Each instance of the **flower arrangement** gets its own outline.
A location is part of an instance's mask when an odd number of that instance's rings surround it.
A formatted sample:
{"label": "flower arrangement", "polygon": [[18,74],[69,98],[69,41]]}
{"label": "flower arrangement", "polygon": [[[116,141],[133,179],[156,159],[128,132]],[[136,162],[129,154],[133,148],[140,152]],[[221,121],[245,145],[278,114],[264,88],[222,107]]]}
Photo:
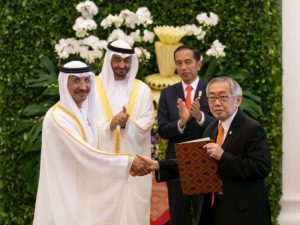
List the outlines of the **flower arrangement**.
{"label": "flower arrangement", "polygon": [[[98,8],[93,1],[87,0],[76,5],[76,9],[81,15],[75,21],[73,29],[76,33],[76,38],[61,38],[55,46],[55,51],[59,59],[66,59],[73,55],[78,55],[86,62],[90,64],[102,64],[101,60],[106,50],[107,42],[119,39],[127,41],[131,46],[135,46],[134,50],[141,62],[146,62],[151,59],[152,52],[149,49],[149,45],[153,43],[156,35],[162,43],[170,44],[179,43],[184,36],[195,36],[198,41],[203,41],[206,35],[206,30],[209,30],[211,26],[216,26],[218,22],[218,16],[213,13],[201,13],[196,16],[196,20],[198,21],[198,25],[193,24],[189,24],[182,26],[155,26],[152,32],[151,27],[153,23],[151,14],[147,7],[140,7],[134,12],[127,9],[122,10],[118,15],[114,15],[110,14],[104,18],[97,24],[94,18],[98,13]],[[224,46],[217,40],[212,44],[211,48],[206,51],[206,55],[217,58],[221,57],[225,57]],[[106,37],[99,38],[94,33],[99,25],[105,30],[110,31]]]}
{"label": "flower arrangement", "polygon": [[[152,89],[158,92],[153,91],[154,101],[158,102],[158,99],[160,94],[160,90],[175,83],[180,81],[180,79],[175,73],[175,63],[173,58],[173,54],[176,48],[183,44],[181,39],[188,36],[195,37],[197,41],[206,45],[205,41],[205,37],[212,27],[217,25],[219,20],[218,16],[211,12],[209,14],[205,13],[201,13],[196,16],[197,24],[188,24],[181,26],[157,26],[153,28],[154,32],[159,39],[160,40],[155,42],[155,48],[159,73],[153,74],[145,78],[145,81]],[[207,76],[208,78],[213,75],[217,67],[222,60],[220,58],[226,57],[225,48],[226,48],[217,38],[210,46],[210,47],[202,56],[202,68],[205,69],[200,71],[201,75]],[[201,44],[201,50],[203,47]]]}
{"label": "flower arrangement", "polygon": [[[76,33],[77,38],[72,38],[60,39],[58,43],[54,46],[59,59],[65,59],[73,55],[78,55],[85,61],[90,64],[97,63],[97,60],[101,60],[104,54],[108,42],[119,39],[122,39],[128,42],[131,46],[136,45],[134,49],[140,61],[148,61],[151,57],[151,53],[140,44],[143,43],[153,43],[155,35],[154,33],[146,28],[153,23],[149,10],[145,7],[139,7],[135,13],[127,9],[123,10],[117,15],[109,15],[100,22],[100,26],[104,29],[112,29],[109,35],[103,39],[100,39],[91,33],[97,29],[97,24],[94,19],[94,16],[98,14],[98,9],[94,2],[87,0],[88,1],[80,2],[76,7],[77,11],[81,13],[81,16],[76,19],[73,29]],[[132,31],[127,33],[123,30]]]}
{"label": "flower arrangement", "polygon": [[[181,39],[185,36],[195,36],[198,41],[203,41],[207,33],[205,30],[209,30],[213,26],[217,25],[219,19],[217,15],[211,12],[209,14],[205,13],[201,13],[196,16],[196,20],[199,22],[199,26],[192,24],[188,24],[181,26],[158,26],[154,27],[154,32],[158,37],[161,42],[168,44],[174,44],[179,43]],[[224,51],[225,47],[218,39],[213,42],[211,48],[206,51],[206,55],[216,57],[216,58],[223,57],[226,55]]]}

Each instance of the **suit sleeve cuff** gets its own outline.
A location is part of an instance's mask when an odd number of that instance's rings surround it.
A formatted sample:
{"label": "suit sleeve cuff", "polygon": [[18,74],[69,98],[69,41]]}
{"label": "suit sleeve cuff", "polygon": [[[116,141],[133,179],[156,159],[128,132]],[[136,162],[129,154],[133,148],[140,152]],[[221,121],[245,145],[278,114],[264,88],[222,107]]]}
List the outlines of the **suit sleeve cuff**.
{"label": "suit sleeve cuff", "polygon": [[204,126],[203,125],[205,121],[205,114],[201,111],[202,116],[200,121],[197,120],[197,122],[200,126]]}
{"label": "suit sleeve cuff", "polygon": [[179,119],[177,123],[177,128],[180,134],[183,134],[184,133],[185,125],[182,129],[179,125]]}

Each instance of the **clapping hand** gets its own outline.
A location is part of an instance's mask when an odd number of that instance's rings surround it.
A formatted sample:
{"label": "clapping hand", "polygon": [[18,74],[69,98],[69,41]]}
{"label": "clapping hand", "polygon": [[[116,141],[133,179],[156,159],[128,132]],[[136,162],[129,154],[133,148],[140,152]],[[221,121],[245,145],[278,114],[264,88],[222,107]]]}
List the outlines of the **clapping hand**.
{"label": "clapping hand", "polygon": [[179,98],[177,101],[177,106],[179,114],[180,119],[179,121],[179,125],[180,127],[184,127],[187,122],[189,119],[191,115],[187,107],[185,102],[181,99]]}
{"label": "clapping hand", "polygon": [[126,124],[128,120],[129,116],[126,112],[126,108],[124,106],[122,110],[122,111],[118,113],[118,114],[114,116],[111,122],[110,126],[110,130],[113,131],[118,126],[120,126],[120,128],[125,128],[126,126]]}
{"label": "clapping hand", "polygon": [[200,103],[198,99],[196,99],[192,104],[190,113],[191,117],[195,118],[197,121],[201,121],[202,117],[202,115],[200,107]]}
{"label": "clapping hand", "polygon": [[119,116],[119,124],[121,128],[125,128],[127,121],[129,117],[129,116],[126,112],[126,107],[123,107],[123,110],[118,114]]}

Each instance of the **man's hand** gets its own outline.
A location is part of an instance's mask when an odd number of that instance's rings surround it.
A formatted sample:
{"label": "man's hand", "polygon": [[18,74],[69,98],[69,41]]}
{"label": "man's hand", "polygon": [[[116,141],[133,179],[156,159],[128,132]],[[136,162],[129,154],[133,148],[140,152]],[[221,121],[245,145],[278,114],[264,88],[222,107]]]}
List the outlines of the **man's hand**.
{"label": "man's hand", "polygon": [[130,169],[130,175],[135,176],[143,176],[148,174],[152,171],[151,170],[149,166],[146,161],[139,157],[137,157],[135,156]]}
{"label": "man's hand", "polygon": [[177,106],[179,113],[180,120],[179,121],[179,125],[182,129],[185,126],[191,115],[185,103],[182,99],[179,98],[177,101]]}
{"label": "man's hand", "polygon": [[205,145],[204,148],[206,148],[207,154],[211,157],[217,160],[220,160],[224,151],[219,144],[213,143],[209,143]]}
{"label": "man's hand", "polygon": [[190,113],[192,117],[194,117],[197,121],[201,121],[202,117],[201,109],[200,108],[200,104],[198,99],[196,99],[192,104]]}
{"label": "man's hand", "polygon": [[120,128],[125,128],[126,126],[127,121],[129,117],[130,116],[126,113],[126,109],[127,108],[123,107],[123,110],[113,117],[113,118],[110,124],[110,130],[113,131],[119,124]]}
{"label": "man's hand", "polygon": [[123,110],[118,114],[119,116],[119,123],[120,127],[124,129],[126,126],[127,121],[129,117],[129,116],[126,112],[126,107],[123,107]]}
{"label": "man's hand", "polygon": [[116,128],[119,124],[119,118],[117,114],[116,117],[115,115],[111,121],[110,125],[110,129],[112,132],[115,128],[116,130]]}
{"label": "man's hand", "polygon": [[143,160],[147,165],[151,171],[158,170],[159,170],[159,165],[158,161],[154,160],[153,160],[150,158],[145,156],[137,155],[138,157],[139,158]]}

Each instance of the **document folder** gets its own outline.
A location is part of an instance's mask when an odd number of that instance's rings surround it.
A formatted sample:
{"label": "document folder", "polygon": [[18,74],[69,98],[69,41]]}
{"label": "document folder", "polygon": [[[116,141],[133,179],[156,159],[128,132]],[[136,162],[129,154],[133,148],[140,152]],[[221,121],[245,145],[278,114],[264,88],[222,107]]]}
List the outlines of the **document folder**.
{"label": "document folder", "polygon": [[187,142],[179,143],[175,144],[175,148],[177,161],[178,165],[181,182],[182,190],[184,195],[193,195],[209,193],[214,192],[222,192],[222,183],[220,178],[217,172],[217,161],[209,156],[203,146],[213,141],[208,138],[200,139]]}

